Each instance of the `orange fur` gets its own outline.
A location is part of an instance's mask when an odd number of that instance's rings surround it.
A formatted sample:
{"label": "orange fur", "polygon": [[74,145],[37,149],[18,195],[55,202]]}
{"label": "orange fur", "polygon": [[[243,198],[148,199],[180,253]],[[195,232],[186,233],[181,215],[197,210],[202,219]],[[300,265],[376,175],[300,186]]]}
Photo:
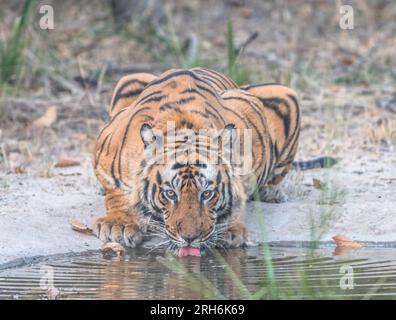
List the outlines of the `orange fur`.
{"label": "orange fur", "polygon": [[[252,173],[241,176],[235,175],[233,167],[225,164],[219,164],[216,170],[220,174],[223,185],[227,183],[232,193],[233,206],[230,215],[228,232],[231,232],[232,245],[241,245],[246,237],[244,228],[238,219],[248,198],[257,190],[268,185],[278,184],[289,171],[297,149],[300,124],[300,114],[295,93],[289,88],[279,85],[248,85],[240,88],[229,78],[219,73],[201,68],[197,68],[190,70],[170,70],[157,77],[150,74],[129,75],[120,80],[113,95],[110,111],[111,120],[99,135],[96,144],[94,162],[96,176],[105,189],[107,217],[98,220],[96,226],[97,233],[103,240],[110,239],[136,246],[135,236],[147,227],[147,206],[145,180],[160,187],[158,175],[164,174],[165,166],[157,164],[147,169],[144,158],[145,148],[141,135],[143,124],[165,133],[168,121],[174,121],[176,130],[191,130],[195,132],[203,128],[221,131],[229,124],[240,130],[242,143],[244,136],[244,129],[250,129],[252,137]],[[167,199],[157,190],[149,190],[164,207],[163,211],[166,217],[165,228],[176,239],[193,237],[202,239],[209,237],[214,228],[213,210],[215,205],[214,198],[204,206],[198,200],[200,192],[194,184],[181,190],[177,204],[170,205],[171,201]],[[188,166],[183,174],[189,179],[199,175],[199,169]],[[125,226],[135,231],[125,234]],[[113,236],[108,224],[115,230]]]}

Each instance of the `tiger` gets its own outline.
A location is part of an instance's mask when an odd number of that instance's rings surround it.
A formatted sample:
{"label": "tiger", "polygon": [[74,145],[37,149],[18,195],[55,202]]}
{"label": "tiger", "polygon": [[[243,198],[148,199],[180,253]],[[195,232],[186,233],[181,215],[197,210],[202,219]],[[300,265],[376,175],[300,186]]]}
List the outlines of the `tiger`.
{"label": "tiger", "polygon": [[[283,201],[278,186],[293,166],[303,167],[303,163],[293,162],[297,151],[301,122],[300,108],[296,93],[290,88],[276,83],[254,84],[239,86],[229,77],[216,71],[199,67],[191,69],[171,69],[158,76],[147,73],[133,74],[122,77],[117,84],[112,96],[108,113],[109,121],[99,134],[95,145],[93,165],[96,177],[104,189],[106,214],[95,221],[93,229],[96,236],[104,242],[117,242],[127,247],[135,247],[154,234],[163,238],[169,250],[177,255],[200,255],[210,248],[219,246],[228,248],[243,246],[247,240],[247,231],[242,219],[247,201],[253,199],[271,202]],[[232,160],[234,148],[239,150],[239,162]],[[202,129],[211,130],[216,134],[201,134]],[[250,141],[249,148],[245,148],[244,141]],[[323,159],[307,165],[312,167]],[[196,139],[189,139],[193,133]],[[248,170],[242,169],[248,163]]]}

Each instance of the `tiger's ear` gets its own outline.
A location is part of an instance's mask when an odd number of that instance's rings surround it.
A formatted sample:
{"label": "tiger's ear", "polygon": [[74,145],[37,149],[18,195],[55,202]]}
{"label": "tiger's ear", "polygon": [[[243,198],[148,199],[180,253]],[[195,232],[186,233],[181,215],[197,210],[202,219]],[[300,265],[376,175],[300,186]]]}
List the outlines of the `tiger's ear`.
{"label": "tiger's ear", "polygon": [[140,132],[141,138],[145,148],[151,144],[156,140],[156,137],[152,128],[149,124],[145,123],[141,126]]}

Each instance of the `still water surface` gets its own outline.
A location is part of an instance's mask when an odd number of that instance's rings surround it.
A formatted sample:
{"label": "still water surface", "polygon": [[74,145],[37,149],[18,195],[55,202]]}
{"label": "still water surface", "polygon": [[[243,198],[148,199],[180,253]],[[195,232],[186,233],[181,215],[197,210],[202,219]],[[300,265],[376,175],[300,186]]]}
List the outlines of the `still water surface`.
{"label": "still water surface", "polygon": [[331,248],[316,250],[312,256],[306,248],[271,247],[272,265],[267,263],[261,246],[252,248],[228,250],[227,252],[209,253],[202,257],[164,258],[163,252],[152,252],[142,249],[127,252],[122,259],[117,258],[105,259],[101,253],[93,252],[71,257],[63,257],[47,260],[37,264],[14,269],[0,270],[0,299],[46,299],[54,297],[54,292],[46,289],[52,283],[56,289],[55,294],[56,299],[187,299],[214,298],[235,299],[239,298],[284,299],[394,299],[396,295],[396,249],[378,248],[372,249],[366,248],[347,253],[341,256],[335,254]]}

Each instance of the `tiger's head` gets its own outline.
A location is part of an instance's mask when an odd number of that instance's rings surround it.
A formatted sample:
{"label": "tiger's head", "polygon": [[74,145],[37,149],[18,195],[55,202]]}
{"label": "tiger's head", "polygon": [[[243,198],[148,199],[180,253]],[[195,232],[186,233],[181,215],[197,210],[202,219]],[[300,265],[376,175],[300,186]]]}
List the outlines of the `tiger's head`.
{"label": "tiger's head", "polygon": [[[157,230],[169,240],[169,248],[180,255],[183,250],[191,250],[199,253],[210,247],[219,244],[223,239],[223,235],[229,225],[233,220],[233,214],[244,204],[245,196],[241,182],[237,175],[234,175],[232,165],[226,161],[213,161],[208,152],[214,150],[217,157],[216,146],[213,142],[213,137],[204,137],[191,130],[183,129],[177,130],[171,133],[157,134],[150,125],[144,124],[141,129],[141,137],[145,147],[146,156],[143,162],[141,198],[140,210],[156,221]],[[230,142],[231,137],[230,130],[234,127],[230,125],[224,128],[219,136],[223,144]],[[191,134],[195,134],[194,140],[190,140]]]}

